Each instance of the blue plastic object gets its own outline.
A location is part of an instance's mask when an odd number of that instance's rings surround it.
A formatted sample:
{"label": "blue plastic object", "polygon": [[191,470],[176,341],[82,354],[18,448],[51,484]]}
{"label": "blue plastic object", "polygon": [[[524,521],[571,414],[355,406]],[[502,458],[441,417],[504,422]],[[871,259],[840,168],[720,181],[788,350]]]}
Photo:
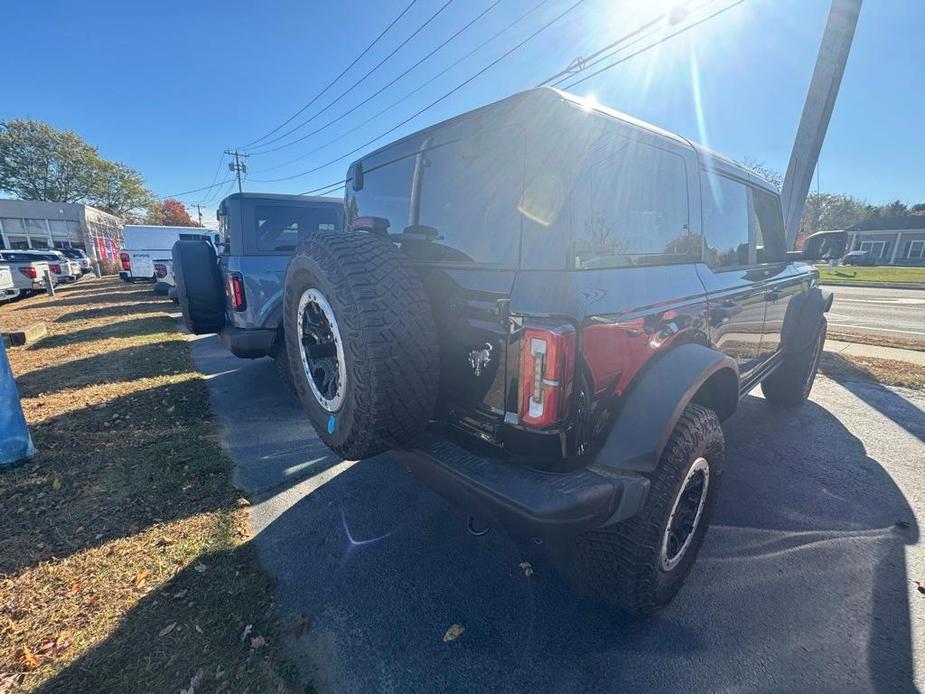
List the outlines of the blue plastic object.
{"label": "blue plastic object", "polygon": [[0,468],[23,462],[33,456],[35,452],[31,437],[22,410],[20,399],[2,340],[0,340]]}

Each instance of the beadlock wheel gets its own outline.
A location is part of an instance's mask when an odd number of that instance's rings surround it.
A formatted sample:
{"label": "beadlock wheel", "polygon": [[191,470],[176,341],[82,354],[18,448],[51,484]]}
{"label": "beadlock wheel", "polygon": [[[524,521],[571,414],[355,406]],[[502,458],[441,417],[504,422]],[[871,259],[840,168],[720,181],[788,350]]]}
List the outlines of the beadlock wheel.
{"label": "beadlock wheel", "polygon": [[298,322],[299,348],[302,366],[308,383],[314,396],[321,407],[331,413],[335,412],[342,406],[347,380],[343,346],[338,324],[330,304],[325,297],[318,289],[310,288],[301,295],[298,307]]}
{"label": "beadlock wheel", "polygon": [[694,462],[688,472],[673,505],[661,543],[660,566],[663,571],[671,571],[679,564],[690,545],[700,521],[709,488],[709,462],[703,457],[699,457]]}

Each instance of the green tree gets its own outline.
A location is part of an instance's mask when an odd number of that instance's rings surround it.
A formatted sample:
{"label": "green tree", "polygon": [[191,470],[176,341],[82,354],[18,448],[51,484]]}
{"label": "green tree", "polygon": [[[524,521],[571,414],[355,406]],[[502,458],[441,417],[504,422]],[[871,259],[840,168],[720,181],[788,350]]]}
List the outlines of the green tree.
{"label": "green tree", "polygon": [[97,149],[72,132],[58,130],[43,122],[34,120],[14,119],[0,122],[0,189],[19,198],[69,203],[87,203],[118,215],[126,215],[149,204],[152,199],[139,173],[124,164],[103,159]]}
{"label": "green tree", "polygon": [[809,234],[818,231],[836,229],[844,229],[871,217],[877,208],[850,195],[825,193],[810,193],[807,198],[802,217],[802,227],[805,233]]}

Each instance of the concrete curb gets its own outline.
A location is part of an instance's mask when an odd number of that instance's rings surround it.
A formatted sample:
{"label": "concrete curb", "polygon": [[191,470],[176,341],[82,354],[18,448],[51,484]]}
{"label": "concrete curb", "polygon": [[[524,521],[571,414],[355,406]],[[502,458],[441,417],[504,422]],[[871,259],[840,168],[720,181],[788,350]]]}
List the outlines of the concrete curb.
{"label": "concrete curb", "polygon": [[865,357],[898,361],[919,365],[925,367],[925,351],[920,351],[850,342],[826,339],[824,350],[828,352],[848,356]]}
{"label": "concrete curb", "polygon": [[840,287],[879,288],[901,289],[920,290],[925,291],[925,285],[916,283],[899,283],[877,282],[832,282],[824,280],[820,280],[820,285],[831,287]]}

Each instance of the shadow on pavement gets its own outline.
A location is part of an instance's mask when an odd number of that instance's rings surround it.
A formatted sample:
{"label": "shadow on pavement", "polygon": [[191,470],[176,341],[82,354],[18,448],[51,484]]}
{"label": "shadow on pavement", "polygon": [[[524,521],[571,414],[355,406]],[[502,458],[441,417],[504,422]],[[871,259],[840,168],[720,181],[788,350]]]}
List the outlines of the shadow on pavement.
{"label": "shadow on pavement", "polygon": [[[254,509],[256,540],[264,566],[278,579],[278,601],[283,614],[310,614],[313,627],[301,640],[288,643],[318,691],[599,691],[840,690],[914,691],[905,547],[918,541],[918,529],[909,503],[885,470],[835,416],[813,402],[792,413],[777,412],[757,397],[747,397],[726,427],[728,463],[720,502],[700,558],[678,599],[656,619],[639,621],[577,594],[556,573],[542,548],[518,546],[497,529],[482,539],[471,536],[448,504],[385,457],[329,469],[322,478],[303,477],[287,491],[295,503],[281,511],[269,502]],[[466,627],[462,636],[446,644],[442,636],[453,623]],[[529,578],[518,565],[529,560],[534,573]]]}
{"label": "shadow on pavement", "polygon": [[[925,412],[894,391],[881,385],[870,372],[854,363],[836,354],[826,354],[827,359],[820,365],[820,370],[888,418],[925,443]],[[908,367],[914,370],[914,364]]]}

